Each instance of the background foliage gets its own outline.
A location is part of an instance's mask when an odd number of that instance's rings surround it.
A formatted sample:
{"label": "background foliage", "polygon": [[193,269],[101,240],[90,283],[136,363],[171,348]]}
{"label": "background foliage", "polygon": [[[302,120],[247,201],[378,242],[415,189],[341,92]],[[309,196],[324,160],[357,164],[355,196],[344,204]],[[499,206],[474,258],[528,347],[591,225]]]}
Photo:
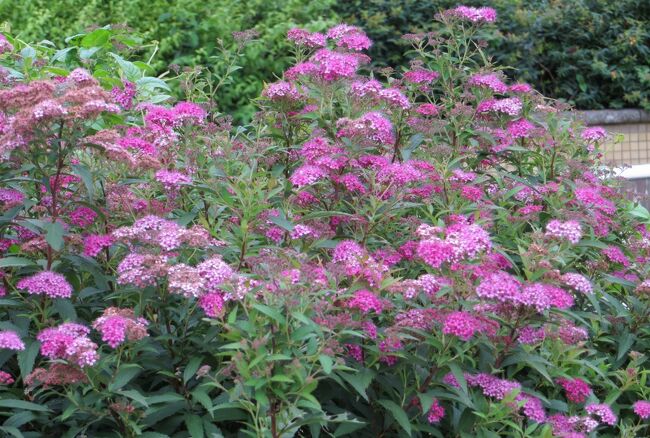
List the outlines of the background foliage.
{"label": "background foliage", "polygon": [[[236,84],[222,91],[219,99],[221,110],[234,113],[236,119],[249,118],[255,109],[249,101],[260,93],[263,84],[290,64],[284,36],[289,28],[297,25],[318,31],[337,21],[345,21],[367,29],[375,44],[369,53],[377,65],[403,65],[404,57],[400,38],[402,34],[429,31],[435,12],[456,5],[455,0],[377,0],[315,1],[207,0],[153,1],[97,0],[29,1],[16,8],[13,0],[1,0],[0,5],[0,20],[9,22],[14,33],[27,41],[45,37],[59,45],[64,37],[82,31],[90,24],[125,23],[143,35],[143,41],[155,40],[161,44],[154,65],[161,72],[170,64],[203,65],[217,52],[217,38],[229,38],[231,32],[255,27],[265,42],[264,46],[252,44],[245,52]],[[499,12],[498,31],[490,37],[490,52],[500,64],[516,67],[518,79],[527,81],[546,95],[567,100],[581,109],[636,107],[650,108],[649,94],[650,84],[650,3],[644,0],[579,0],[565,1],[543,0],[496,0],[489,3]],[[465,4],[479,6],[486,2],[471,0]]]}
{"label": "background foliage", "polygon": [[[233,76],[237,79],[219,95],[219,109],[224,112],[234,112],[234,118],[249,117],[255,109],[250,100],[259,95],[264,81],[273,81],[273,73],[282,71],[290,62],[290,53],[285,39],[287,30],[293,27],[307,25],[314,30],[321,30],[338,20],[331,15],[332,0],[309,2],[301,0],[207,0],[182,0],[170,2],[165,0],[65,0],[54,2],[39,0],[22,2],[20,9],[13,0],[0,0],[0,21],[9,22],[13,34],[26,41],[47,39],[59,45],[63,44],[64,38],[84,31],[89,25],[126,24],[140,35],[143,41],[158,41],[159,49],[154,59],[153,67],[159,72],[165,71],[171,63],[183,66],[208,65],[215,64],[220,61],[212,57],[218,55],[218,39],[231,43],[231,32],[253,28],[259,32],[259,36],[265,43],[248,45],[238,64],[242,69]],[[324,22],[321,16],[333,17]]]}

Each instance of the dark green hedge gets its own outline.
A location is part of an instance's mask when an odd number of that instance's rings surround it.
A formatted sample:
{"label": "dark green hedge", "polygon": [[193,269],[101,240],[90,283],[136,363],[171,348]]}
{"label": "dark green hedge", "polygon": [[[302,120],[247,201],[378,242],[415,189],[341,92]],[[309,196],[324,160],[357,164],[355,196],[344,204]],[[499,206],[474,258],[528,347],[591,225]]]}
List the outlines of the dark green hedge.
{"label": "dark green hedge", "polygon": [[93,25],[124,23],[141,33],[144,41],[159,40],[160,48],[155,66],[161,72],[170,64],[189,65],[214,63],[216,38],[228,39],[232,31],[255,28],[263,42],[249,46],[242,57],[236,82],[219,92],[220,107],[242,118],[248,118],[254,109],[249,99],[258,95],[264,81],[273,80],[274,74],[280,74],[289,64],[285,40],[286,29],[297,25],[320,31],[334,22],[345,21],[362,26],[376,42],[370,53],[377,65],[404,65],[400,38],[402,34],[432,30],[434,13],[461,3],[472,5],[490,5],[497,9],[499,18],[489,45],[497,62],[518,68],[517,78],[528,81],[545,94],[566,100],[581,108],[650,107],[650,0],[644,0],[344,0],[97,0],[0,0],[0,21],[8,22],[14,33],[27,40],[47,39],[59,43],[66,37]]}
{"label": "dark green hedge", "polygon": [[519,70],[512,75],[528,81],[544,94],[564,99],[583,109],[631,107],[644,107],[650,110],[650,0],[464,0],[350,0],[337,2],[335,9],[345,20],[363,27],[376,42],[371,54],[378,63],[403,64],[398,48],[401,34],[430,31],[435,12],[461,3],[476,6],[492,6],[498,11],[497,32],[490,42],[490,50],[498,63],[512,66]]}

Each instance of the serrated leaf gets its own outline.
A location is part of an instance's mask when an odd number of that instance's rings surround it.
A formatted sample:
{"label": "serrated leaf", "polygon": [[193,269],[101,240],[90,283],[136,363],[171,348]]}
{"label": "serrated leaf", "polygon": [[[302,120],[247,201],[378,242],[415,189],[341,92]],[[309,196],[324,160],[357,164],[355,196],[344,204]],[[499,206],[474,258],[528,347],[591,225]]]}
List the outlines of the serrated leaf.
{"label": "serrated leaf", "polygon": [[203,438],[204,434],[203,423],[201,419],[198,415],[192,414],[185,414],[185,423],[187,427],[189,433],[192,438]]}
{"label": "serrated leaf", "polygon": [[40,342],[34,340],[31,344],[17,354],[17,358],[21,376],[23,379],[31,373],[34,367],[35,360],[38,355],[40,347]]}
{"label": "serrated leaf", "polygon": [[200,357],[192,357],[185,368],[183,374],[183,380],[185,384],[194,376],[201,365],[202,361]]}

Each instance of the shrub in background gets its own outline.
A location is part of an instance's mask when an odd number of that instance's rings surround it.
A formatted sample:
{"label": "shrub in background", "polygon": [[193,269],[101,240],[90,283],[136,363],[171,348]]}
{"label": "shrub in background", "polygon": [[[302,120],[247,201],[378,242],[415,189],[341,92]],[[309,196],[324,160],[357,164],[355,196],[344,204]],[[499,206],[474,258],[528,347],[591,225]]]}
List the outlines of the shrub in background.
{"label": "shrub in background", "polygon": [[[515,71],[505,71],[509,77],[527,81],[545,95],[566,100],[581,109],[636,107],[650,108],[650,62],[650,4],[642,0],[627,0],[614,2],[606,0],[553,1],[547,0],[520,1],[516,0],[494,0],[491,4],[499,13],[498,32],[483,37],[491,43],[487,54],[493,55],[499,64],[515,67]],[[378,65],[403,65],[405,59],[400,41],[401,34],[431,31],[432,14],[442,9],[447,9],[455,4],[454,0],[404,1],[377,0],[369,1],[352,0],[336,2],[335,9],[345,21],[364,27],[376,43],[370,54]],[[480,0],[466,2],[471,5],[481,6]]]}
{"label": "shrub in background", "polygon": [[306,25],[315,30],[321,30],[338,21],[331,11],[332,0],[314,2],[276,0],[272,1],[250,0],[245,1],[221,0],[199,1],[194,0],[168,1],[65,0],[56,2],[36,0],[22,3],[18,9],[14,2],[0,2],[0,21],[8,22],[14,35],[26,41],[46,39],[59,44],[65,37],[84,32],[92,25],[99,26],[125,24],[145,41],[158,43],[158,52],[152,65],[157,73],[167,70],[172,63],[182,66],[209,66],[222,63],[219,39],[231,49],[232,33],[255,28],[265,44],[249,45],[236,64],[241,68],[234,76],[238,79],[221,90],[219,97],[220,110],[232,114],[238,119],[249,119],[255,109],[250,100],[259,95],[264,82],[273,81],[273,72],[282,71],[290,62],[288,47],[285,38],[287,30],[297,25]]}
{"label": "shrub in background", "polygon": [[[394,436],[633,437],[647,433],[649,310],[650,213],[625,198],[599,161],[599,147],[608,135],[600,128],[585,129],[525,83],[510,82],[490,63],[477,40],[497,18],[494,9],[459,7],[440,15],[437,35],[408,37],[417,59],[404,73],[386,72],[380,79],[369,74],[371,40],[357,27],[339,24],[322,34],[294,28],[288,34],[296,63],[277,81],[266,85],[258,101],[261,111],[252,126],[235,126],[213,109],[219,105],[199,74],[188,72],[174,78],[190,101],[172,101],[169,84],[150,74],[150,64],[128,59],[129,35],[104,28],[70,39],[71,47],[59,50],[0,37],[1,88],[0,163],[1,296],[0,305],[0,432],[14,436],[276,437],[333,435]],[[222,84],[233,68],[215,65]]]}

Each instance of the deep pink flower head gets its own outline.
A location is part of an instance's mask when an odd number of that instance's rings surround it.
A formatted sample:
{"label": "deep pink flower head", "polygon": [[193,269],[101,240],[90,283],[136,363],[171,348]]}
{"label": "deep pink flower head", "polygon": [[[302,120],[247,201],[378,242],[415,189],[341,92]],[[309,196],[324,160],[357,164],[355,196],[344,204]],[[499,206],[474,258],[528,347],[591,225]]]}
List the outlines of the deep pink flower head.
{"label": "deep pink flower head", "polygon": [[97,216],[97,214],[94,210],[84,206],[82,206],[75,209],[70,215],[70,222],[75,225],[82,228],[86,228],[92,224]]}
{"label": "deep pink flower head", "polygon": [[442,407],[437,399],[434,399],[433,403],[430,408],[427,414],[427,420],[430,424],[439,423],[445,415],[445,411],[443,407]]}
{"label": "deep pink flower head", "polygon": [[352,54],[336,52],[324,48],[319,50],[312,56],[310,60],[316,67],[315,72],[319,78],[325,81],[333,81],[345,78],[350,78],[355,75],[360,63],[358,57]]}
{"label": "deep pink flower head", "polygon": [[501,379],[486,373],[480,373],[475,375],[465,375],[465,378],[468,384],[473,387],[480,387],[484,395],[500,400],[504,398],[513,391],[521,388],[521,386],[518,382]]}
{"label": "deep pink flower head", "polygon": [[74,323],[64,323],[57,327],[48,328],[43,330],[37,335],[37,340],[41,341],[41,346],[40,350],[41,354],[51,359],[63,359],[75,363],[80,367],[91,366],[95,364],[99,358],[97,351],[97,345],[92,342],[87,336],[90,331],[88,327]]}
{"label": "deep pink flower head", "polygon": [[467,341],[473,337],[475,333],[481,330],[482,326],[481,321],[471,314],[463,311],[457,311],[451,313],[445,318],[442,333],[454,335],[465,341]]}
{"label": "deep pink flower head", "polygon": [[373,311],[379,314],[383,311],[384,305],[383,301],[378,297],[368,290],[363,289],[355,292],[353,297],[347,301],[347,307],[354,309],[359,309],[364,313],[368,313]]}
{"label": "deep pink flower head", "polygon": [[0,385],[9,385],[15,382],[14,378],[10,374],[3,371],[0,371]]}
{"label": "deep pink flower head", "polygon": [[295,169],[289,180],[295,187],[300,188],[309,185],[311,185],[326,177],[327,175],[327,171],[320,167],[311,165],[304,165]]}
{"label": "deep pink flower head", "polygon": [[203,310],[208,317],[215,318],[222,316],[224,311],[224,302],[223,293],[217,291],[213,292],[210,292],[203,295],[199,298],[199,305]]}
{"label": "deep pink flower head", "polygon": [[572,379],[562,378],[558,378],[556,382],[564,388],[567,399],[575,403],[583,403],[588,397],[591,393],[591,389],[589,385],[583,380],[579,378]]}
{"label": "deep pink flower head", "polygon": [[13,331],[9,330],[0,331],[0,349],[6,349],[18,351],[26,349],[24,344],[17,333]]}
{"label": "deep pink flower head", "polygon": [[418,106],[415,111],[419,114],[427,116],[435,116],[439,114],[439,108],[435,105],[430,103],[426,103]]}
{"label": "deep pink flower head", "polygon": [[514,138],[526,138],[530,137],[532,133],[536,126],[526,119],[522,119],[510,122],[507,127],[507,132]]}
{"label": "deep pink flower head", "polygon": [[642,419],[645,420],[649,418],[650,418],[650,401],[640,400],[636,402],[635,402],[633,406],[634,412],[637,415]]}
{"label": "deep pink flower head", "polygon": [[71,297],[73,288],[67,281],[63,275],[50,271],[44,271],[20,280],[16,285],[17,289],[27,290],[28,293],[32,295],[45,295],[52,298],[67,298]]}
{"label": "deep pink flower head", "polygon": [[103,315],[93,322],[93,328],[99,331],[102,335],[102,340],[106,342],[113,348],[115,348],[126,340],[133,341],[137,341],[148,335],[146,329],[148,322],[144,318],[136,317],[132,309],[122,309],[114,307],[105,308]]}
{"label": "deep pink flower head", "polygon": [[110,235],[89,235],[84,238],[84,245],[83,254],[89,257],[96,257],[103,249],[108,248],[114,243],[114,238]]}
{"label": "deep pink flower head", "polygon": [[584,294],[589,294],[593,293],[593,287],[591,283],[587,278],[580,274],[576,273],[569,272],[564,274],[560,278],[563,284],[572,288],[575,290]]}

